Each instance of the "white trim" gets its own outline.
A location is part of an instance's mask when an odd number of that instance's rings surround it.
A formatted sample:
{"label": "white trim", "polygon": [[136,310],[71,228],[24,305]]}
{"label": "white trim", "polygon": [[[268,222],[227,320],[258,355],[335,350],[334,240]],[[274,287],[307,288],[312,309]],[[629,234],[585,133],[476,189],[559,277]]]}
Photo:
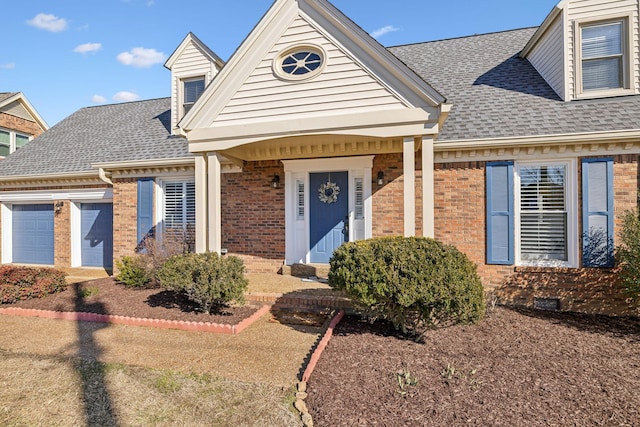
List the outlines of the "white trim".
{"label": "white trim", "polygon": [[[328,56],[323,48],[317,45],[306,43],[308,44],[293,44],[288,47],[281,50],[275,57],[272,62],[272,70],[275,76],[284,81],[295,82],[305,81],[314,78],[320,74],[325,70],[328,60]],[[307,74],[297,75],[286,73],[283,69],[283,61],[289,56],[296,53],[301,53],[306,52],[320,56],[320,64],[317,69],[308,72]]]}
{"label": "white trim", "polygon": [[[539,161],[519,161],[514,163],[514,210],[515,216],[514,220],[515,264],[517,266],[554,267],[564,267],[575,268],[579,267],[579,247],[578,224],[578,194],[577,159],[559,159],[551,162]],[[546,165],[552,165],[555,164],[562,164],[566,166],[566,187],[565,191],[566,197],[567,223],[567,262],[536,261],[522,261],[520,254],[520,179],[519,170],[521,166]]]}
{"label": "white trim", "polygon": [[208,250],[220,254],[222,249],[222,239],[221,190],[221,163],[219,158],[216,153],[211,153],[208,157],[208,173],[207,177],[208,181],[208,222],[209,226],[208,231]]}
{"label": "white trim", "polygon": [[425,137],[422,140],[422,181],[423,237],[435,238],[435,192],[434,169],[434,139]]}
{"label": "white trim", "polygon": [[81,223],[82,219],[81,210],[81,203],[77,201],[70,202],[70,218],[71,264],[71,268],[82,267],[82,253],[81,246],[82,238]]}
{"label": "white trim", "polygon": [[70,200],[85,200],[89,201],[100,200],[113,200],[113,190],[110,188],[103,189],[85,189],[63,190],[45,190],[23,191],[6,191],[0,192],[0,202],[33,203],[39,203],[45,201]]}
{"label": "white trim", "polygon": [[[154,226],[156,231],[155,236],[161,240],[165,228],[163,227],[165,214],[165,197],[164,186],[168,183],[195,183],[195,180],[193,176],[181,175],[179,176],[162,178],[156,177],[154,179],[155,203]],[[196,216],[197,214],[197,206],[196,208]],[[197,196],[197,189],[196,191],[196,198]]]}
{"label": "white trim", "polygon": [[2,250],[1,259],[3,264],[7,263],[11,263],[13,259],[12,250],[12,204],[2,203],[0,208],[1,218],[1,224],[2,240],[1,244]]}
{"label": "white trim", "polygon": [[[372,192],[371,179],[374,156],[359,156],[357,157],[348,157],[296,160],[282,160],[284,167],[285,177],[285,263],[289,265],[300,263],[310,263],[311,250],[309,246],[310,220],[309,209],[310,195],[314,190],[310,189],[309,182],[309,174],[320,172],[336,172],[347,171],[349,183],[349,240],[355,240],[355,218],[354,214],[355,190],[354,182],[356,178],[363,178],[364,218],[364,239],[372,238]],[[297,193],[295,182],[303,179],[305,186],[305,207],[304,220],[296,219]]]}
{"label": "white trim", "polygon": [[415,139],[412,137],[404,137],[403,142],[403,211],[404,233],[404,237],[414,237],[416,233],[415,197]]}

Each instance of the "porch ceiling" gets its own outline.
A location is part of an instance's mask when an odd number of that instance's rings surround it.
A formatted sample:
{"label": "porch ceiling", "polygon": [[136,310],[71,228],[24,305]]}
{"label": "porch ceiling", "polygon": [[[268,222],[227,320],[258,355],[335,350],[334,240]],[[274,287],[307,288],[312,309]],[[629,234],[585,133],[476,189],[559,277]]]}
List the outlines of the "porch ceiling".
{"label": "porch ceiling", "polygon": [[[375,138],[363,136],[339,135],[312,135],[310,136],[296,136],[262,141],[231,148],[220,153],[226,157],[249,161],[297,159],[340,157],[380,154],[403,153],[403,138]],[[417,152],[422,144],[418,143],[416,149]]]}

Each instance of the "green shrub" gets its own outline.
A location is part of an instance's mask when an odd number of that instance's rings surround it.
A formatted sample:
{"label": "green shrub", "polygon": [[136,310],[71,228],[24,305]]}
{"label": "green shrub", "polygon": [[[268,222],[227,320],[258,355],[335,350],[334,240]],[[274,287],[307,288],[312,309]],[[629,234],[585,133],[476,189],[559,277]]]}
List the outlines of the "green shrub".
{"label": "green shrub", "polygon": [[485,306],[483,288],[475,266],[465,255],[452,246],[427,238],[384,237],[373,239],[346,243],[335,251],[330,262],[329,285],[335,289],[344,290],[351,299],[371,316],[387,319],[404,332],[421,333],[425,327],[441,323],[469,323],[478,321],[485,314]]}
{"label": "green shrub", "polygon": [[161,286],[169,290],[184,292],[189,299],[197,304],[206,313],[211,313],[212,309],[222,306],[231,302],[244,303],[244,293],[248,286],[248,282],[244,275],[244,266],[241,259],[231,256],[222,257],[215,253],[194,254],[193,253],[170,257],[164,264],[157,273]]}
{"label": "green shrub", "polygon": [[66,274],[59,270],[44,268],[34,268],[5,265],[0,268],[0,304],[8,304],[27,299],[41,298],[51,294],[63,291],[67,288],[65,278]]}
{"label": "green shrub", "polygon": [[620,243],[617,249],[617,253],[621,268],[620,273],[621,282],[627,293],[630,298],[637,303],[640,303],[640,214],[635,210],[626,211],[622,216],[622,225],[620,233]]}
{"label": "green shrub", "polygon": [[116,263],[119,273],[116,277],[117,281],[122,283],[129,287],[136,288],[147,287],[152,281],[153,275],[148,266],[148,264],[142,256],[137,255],[135,256],[124,256],[121,260],[117,260]]}

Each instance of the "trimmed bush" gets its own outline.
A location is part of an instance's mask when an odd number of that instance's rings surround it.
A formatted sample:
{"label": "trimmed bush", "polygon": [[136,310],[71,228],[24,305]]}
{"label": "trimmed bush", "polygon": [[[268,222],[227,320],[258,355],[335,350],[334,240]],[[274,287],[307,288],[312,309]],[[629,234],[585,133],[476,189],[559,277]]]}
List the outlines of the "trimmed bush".
{"label": "trimmed bush", "polygon": [[211,313],[212,309],[220,307],[231,302],[244,303],[244,293],[248,286],[248,282],[244,275],[244,265],[241,259],[231,256],[222,257],[215,253],[195,254],[192,253],[170,257],[164,264],[157,273],[160,285],[166,289],[178,292],[184,292],[189,299],[199,305],[202,311],[206,313]]}
{"label": "trimmed bush", "polygon": [[135,256],[124,256],[121,260],[117,260],[116,263],[119,273],[116,277],[117,281],[129,287],[138,288],[147,287],[152,281],[153,275],[142,256],[137,255]]}
{"label": "trimmed bush", "polygon": [[335,251],[330,262],[329,285],[333,288],[345,291],[352,301],[372,317],[390,320],[398,330],[419,334],[427,327],[437,324],[472,323],[481,319],[485,312],[484,292],[476,267],[465,255],[452,246],[427,238],[385,237],[346,243]]}
{"label": "trimmed bush", "polygon": [[621,283],[629,297],[636,303],[640,303],[640,215],[637,210],[630,210],[622,214],[622,225],[620,233],[620,243],[617,249],[617,253],[621,268],[620,273],[620,277]]}
{"label": "trimmed bush", "polygon": [[0,268],[0,304],[10,304],[22,300],[41,298],[51,294],[63,291],[68,287],[65,280],[66,273],[58,270],[45,268],[34,268],[5,265]]}

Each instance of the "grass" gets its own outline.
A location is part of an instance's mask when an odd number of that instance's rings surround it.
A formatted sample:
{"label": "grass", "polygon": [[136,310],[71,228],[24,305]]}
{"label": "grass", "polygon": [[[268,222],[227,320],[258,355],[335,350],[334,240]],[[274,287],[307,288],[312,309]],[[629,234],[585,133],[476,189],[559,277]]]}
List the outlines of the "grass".
{"label": "grass", "polygon": [[0,350],[0,425],[11,426],[95,425],[160,426],[300,426],[299,419],[292,410],[294,390],[273,386],[235,381],[198,374],[190,374],[111,363],[80,361],[72,358],[18,354]]}

